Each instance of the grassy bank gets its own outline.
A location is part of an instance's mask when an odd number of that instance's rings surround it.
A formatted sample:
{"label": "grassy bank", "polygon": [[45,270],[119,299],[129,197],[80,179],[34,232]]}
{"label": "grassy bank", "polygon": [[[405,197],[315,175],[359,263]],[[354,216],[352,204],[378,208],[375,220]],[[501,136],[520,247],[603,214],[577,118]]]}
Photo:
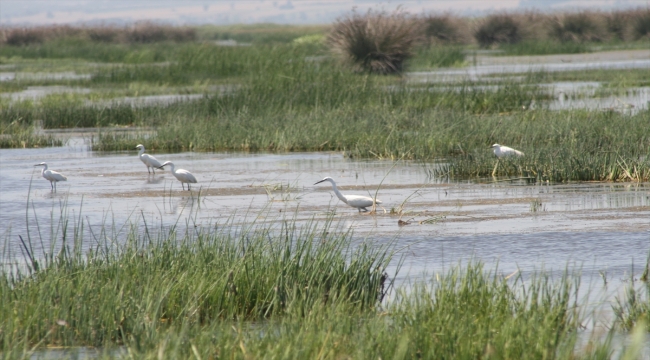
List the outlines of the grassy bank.
{"label": "grassy bank", "polygon": [[[455,267],[429,281],[401,287],[382,300],[391,280],[383,274],[393,256],[390,248],[371,245],[371,240],[357,241],[337,222],[297,224],[290,217],[274,225],[245,225],[224,224],[186,232],[180,227],[158,228],[135,222],[116,228],[94,226],[93,232],[64,215],[52,225],[51,239],[26,238],[22,244],[25,266],[4,267],[0,278],[0,350],[6,358],[23,357],[46,347],[98,346],[108,357],[124,351],[139,358],[196,356],[202,358],[227,356],[237,358],[287,357],[292,358],[431,358],[484,357],[536,359],[606,358],[612,352],[608,342],[595,339],[586,348],[578,347],[578,330],[585,315],[578,297],[578,276],[569,275],[553,280],[542,274],[527,278],[505,277],[476,263]],[[32,250],[41,241],[52,242],[45,254]]]}

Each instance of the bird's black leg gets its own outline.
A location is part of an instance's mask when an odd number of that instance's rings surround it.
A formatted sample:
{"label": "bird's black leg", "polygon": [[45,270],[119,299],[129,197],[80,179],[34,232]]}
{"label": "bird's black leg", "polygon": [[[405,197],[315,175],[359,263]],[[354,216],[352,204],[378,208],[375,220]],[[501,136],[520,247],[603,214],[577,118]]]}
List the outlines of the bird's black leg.
{"label": "bird's black leg", "polygon": [[[150,174],[151,172],[150,168],[151,167],[147,166],[148,173]],[[154,173],[155,175],[155,172]]]}
{"label": "bird's black leg", "polygon": [[190,191],[190,185],[188,182],[188,191]]}
{"label": "bird's black leg", "polygon": [[181,182],[183,189],[184,190],[185,190],[184,187],[184,183]]}

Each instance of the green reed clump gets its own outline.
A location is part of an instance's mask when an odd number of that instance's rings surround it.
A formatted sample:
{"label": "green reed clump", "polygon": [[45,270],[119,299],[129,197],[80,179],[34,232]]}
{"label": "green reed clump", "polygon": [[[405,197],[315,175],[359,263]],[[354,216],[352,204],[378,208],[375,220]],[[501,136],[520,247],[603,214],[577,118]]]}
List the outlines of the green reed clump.
{"label": "green reed clump", "polygon": [[63,141],[50,135],[41,134],[36,131],[32,125],[18,119],[18,120],[7,123],[0,123],[0,148],[30,148],[56,146],[63,146]]}
{"label": "green reed clump", "polygon": [[637,280],[632,273],[629,279],[625,294],[621,297],[616,297],[616,304],[612,307],[615,314],[618,326],[625,330],[632,330],[638,325],[645,326],[646,330],[650,332],[650,251],[641,275]]}
{"label": "green reed clump", "polygon": [[429,47],[422,47],[417,49],[415,55],[409,63],[410,68],[416,71],[420,69],[429,69],[443,67],[449,67],[463,65],[465,61],[465,52],[463,47],[455,46],[433,46]]}
{"label": "green reed clump", "polygon": [[471,263],[464,267],[456,267],[427,284],[419,283],[412,285],[412,290],[403,289],[384,308],[358,312],[347,302],[318,303],[302,316],[289,313],[285,316],[271,318],[267,322],[213,321],[201,327],[193,325],[189,319],[180,319],[168,326],[153,330],[138,337],[139,341],[127,340],[124,344],[130,354],[140,358],[156,358],[162,355],[171,358],[195,357],[272,358],[345,358],[356,359],[379,358],[478,358],[482,357],[534,359],[546,358],[559,359],[591,358],[596,353],[611,353],[611,345],[607,343],[592,343],[588,349],[576,349],[577,334],[582,317],[576,297],[577,281],[569,276],[553,281],[541,274],[525,281],[520,278],[508,280],[501,276],[484,271],[481,263]]}
{"label": "green reed clump", "polygon": [[[345,304],[350,312],[373,308],[387,285],[384,270],[391,258],[387,248],[371,246],[363,241],[352,246],[351,234],[339,231],[332,223],[299,225],[290,219],[278,219],[278,225],[248,225],[242,228],[229,223],[209,230],[178,232],[175,227],[155,229],[143,224],[134,224],[118,238],[120,231],[104,227],[99,231],[85,230],[81,221],[74,226],[63,216],[52,236],[50,250],[44,254],[31,252],[33,239],[26,240],[27,268],[3,268],[0,278],[0,325],[0,351],[49,345],[72,346],[85,345],[94,346],[144,343],[149,337],[172,327],[190,327],[198,330],[207,325],[227,321],[259,320],[287,316],[304,317],[314,309]],[[92,244],[86,253],[82,244]]]}
{"label": "green reed clump", "polygon": [[[650,179],[649,161],[650,149],[650,133],[644,130],[647,114],[643,113],[633,116],[625,116],[614,113],[598,112],[580,112],[574,111],[569,113],[559,112],[534,112],[518,120],[504,118],[488,120],[483,124],[474,123],[468,130],[489,133],[494,142],[511,146],[526,153],[524,157],[500,159],[497,166],[497,160],[487,147],[464,147],[465,151],[446,159],[447,165],[443,170],[431,170],[434,175],[449,175],[457,177],[479,176],[484,177],[494,174],[498,176],[522,176],[534,179],[556,181],[592,180],[603,181],[645,181]],[[625,126],[615,125],[625,122]]]}

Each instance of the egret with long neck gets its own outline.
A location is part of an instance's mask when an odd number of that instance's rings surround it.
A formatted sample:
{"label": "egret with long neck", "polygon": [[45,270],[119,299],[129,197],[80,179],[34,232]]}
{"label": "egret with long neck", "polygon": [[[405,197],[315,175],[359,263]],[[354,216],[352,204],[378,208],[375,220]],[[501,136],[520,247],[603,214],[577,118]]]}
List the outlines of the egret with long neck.
{"label": "egret with long neck", "polygon": [[325,177],[325,178],[315,183],[314,185],[327,181],[331,183],[334,192],[339,199],[348,205],[352,207],[357,208],[359,212],[363,211],[366,212],[369,211],[365,208],[375,205],[373,204],[379,204],[383,203],[380,200],[371,198],[372,197],[357,195],[344,195],[339,191],[335,182],[331,177]]}
{"label": "egret with long neck", "polygon": [[147,168],[148,172],[151,173],[150,168],[153,170],[154,176],[155,174],[155,168],[162,168],[163,165],[153,156],[148,154],[145,154],[145,149],[144,145],[140,144],[138,144],[135,149],[139,149],[140,150],[138,154],[140,160],[144,163]]}
{"label": "egret with long neck", "polygon": [[171,161],[167,161],[159,167],[161,169],[165,166],[170,165],[172,174],[180,181],[182,185],[184,191],[184,184],[187,183],[188,185],[188,192],[190,189],[190,183],[197,183],[197,181],[193,174],[186,170],[182,169],[175,169],[175,165]]}
{"label": "egret with long neck", "polygon": [[48,170],[48,166],[47,163],[43,162],[42,163],[34,165],[35,166],[43,166],[43,168],[41,173],[42,177],[51,182],[51,189],[56,192],[56,183],[59,181],[67,181],[67,177],[64,175],[58,172],[52,170]]}

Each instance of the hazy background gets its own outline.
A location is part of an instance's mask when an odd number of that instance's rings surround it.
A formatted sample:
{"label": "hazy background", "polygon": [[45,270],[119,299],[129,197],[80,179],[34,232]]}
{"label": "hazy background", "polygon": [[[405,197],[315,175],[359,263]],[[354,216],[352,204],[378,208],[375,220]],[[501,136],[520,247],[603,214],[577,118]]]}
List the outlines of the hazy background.
{"label": "hazy background", "polygon": [[608,10],[650,6],[650,0],[455,0],[417,1],[413,0],[391,1],[363,0],[298,0],[216,1],[198,0],[194,1],[168,0],[102,0],[0,0],[0,25],[86,24],[120,24],[150,20],[179,25],[184,24],[227,24],[268,22],[282,24],[326,24],[354,8],[364,11],[370,8],[392,10],[399,6],[412,13],[449,11],[461,15],[480,15],[491,11],[536,9],[544,11],[591,9]]}

